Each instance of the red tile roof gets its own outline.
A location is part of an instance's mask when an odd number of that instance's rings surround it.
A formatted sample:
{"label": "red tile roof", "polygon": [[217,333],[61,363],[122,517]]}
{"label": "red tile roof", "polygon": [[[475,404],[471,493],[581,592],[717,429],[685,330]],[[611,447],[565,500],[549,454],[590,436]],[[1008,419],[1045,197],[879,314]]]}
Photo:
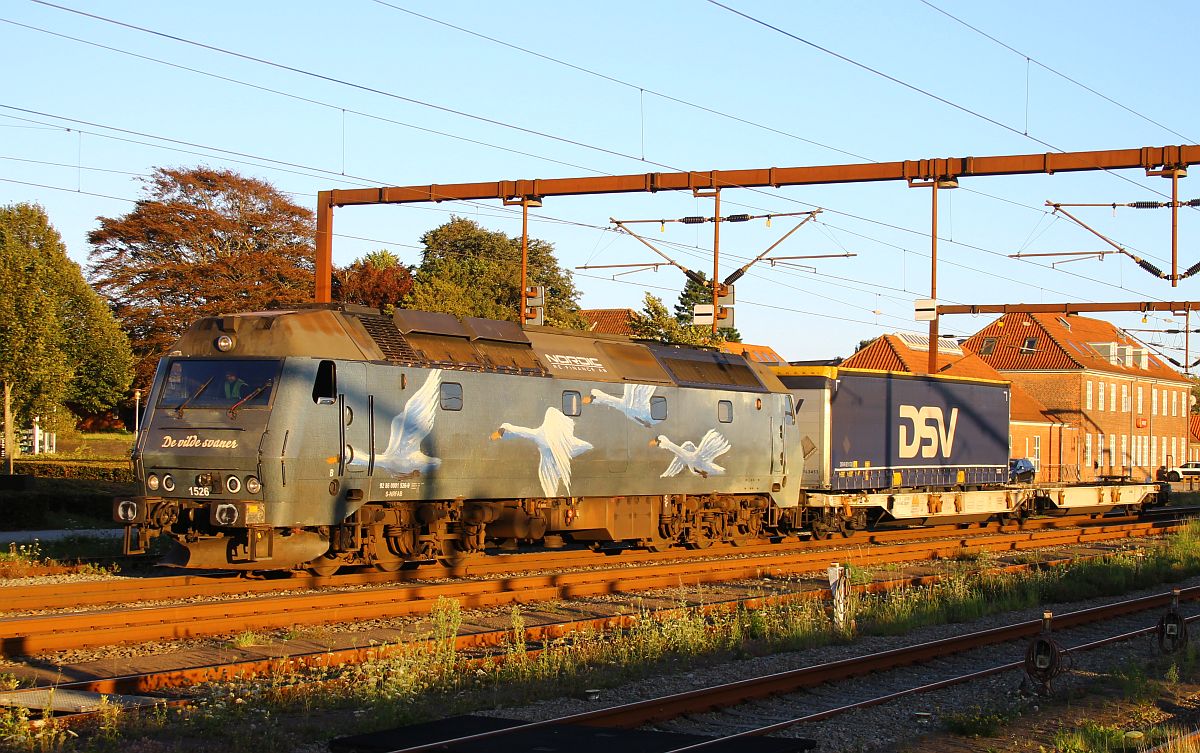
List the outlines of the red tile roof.
{"label": "red tile roof", "polygon": [[787,365],[787,361],[770,347],[763,345],[758,345],[736,342],[726,342],[721,344],[720,349],[725,352],[743,355],[756,362],[769,365]]}
{"label": "red tile roof", "polygon": [[1189,429],[1190,441],[1196,442],[1200,442],[1200,415],[1192,414],[1189,417]]}
{"label": "red tile roof", "polygon": [[[912,348],[896,335],[883,335],[843,361],[839,366],[846,368],[855,368],[923,374],[928,373],[928,350]],[[940,348],[937,359],[938,374],[1010,382],[1009,380],[965,347],[958,352],[942,352],[949,349]],[[1047,412],[1046,406],[1017,384],[1011,382],[1010,420],[1042,423],[1059,423]]]}
{"label": "red tile roof", "polygon": [[595,309],[591,310],[581,310],[580,314],[587,320],[589,330],[601,333],[630,336],[634,334],[631,325],[631,320],[635,313],[632,309]]}
{"label": "red tile roof", "polygon": [[[1148,351],[1145,346],[1110,323],[1077,315],[1010,313],[1003,316],[968,339],[964,346],[978,353],[983,360],[999,371],[1074,370],[1089,370],[1183,382],[1185,378],[1169,366],[1157,355]],[[1116,346],[1147,352],[1146,365],[1143,369],[1135,357],[1126,365],[1124,359],[1110,358],[1096,347]]]}

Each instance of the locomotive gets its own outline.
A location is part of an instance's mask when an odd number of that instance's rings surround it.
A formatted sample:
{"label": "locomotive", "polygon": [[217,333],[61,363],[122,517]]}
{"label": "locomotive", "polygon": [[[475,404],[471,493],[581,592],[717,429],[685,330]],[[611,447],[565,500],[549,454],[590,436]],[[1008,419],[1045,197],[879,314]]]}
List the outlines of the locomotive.
{"label": "locomotive", "polygon": [[153,537],[165,535],[173,541],[163,565],[244,570],[301,569],[324,575],[351,564],[389,571],[428,561],[454,562],[493,546],[582,544],[696,548],[804,533],[818,538],[883,524],[982,519],[1053,509],[1135,507],[1155,500],[1154,484],[1054,488],[1007,481],[1008,383],[833,369],[769,368],[741,355],[599,334],[401,309],[390,316],[360,305],[316,304],[279,310],[200,318],[158,365],[132,458],[140,493],[114,500],[114,518],[125,526],[125,553],[144,553]]}

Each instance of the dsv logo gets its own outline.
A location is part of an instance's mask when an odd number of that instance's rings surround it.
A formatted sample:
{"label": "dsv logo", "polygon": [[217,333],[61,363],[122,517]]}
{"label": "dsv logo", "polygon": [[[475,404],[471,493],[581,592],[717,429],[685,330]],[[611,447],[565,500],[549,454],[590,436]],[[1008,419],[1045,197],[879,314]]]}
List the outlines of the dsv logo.
{"label": "dsv logo", "polygon": [[911,421],[911,428],[902,423],[899,427],[899,458],[915,458],[919,451],[923,458],[934,458],[941,447],[941,457],[946,458],[951,455],[956,427],[958,408],[951,409],[948,426],[940,407],[926,406],[919,408],[909,405],[902,405],[899,409],[900,421]]}

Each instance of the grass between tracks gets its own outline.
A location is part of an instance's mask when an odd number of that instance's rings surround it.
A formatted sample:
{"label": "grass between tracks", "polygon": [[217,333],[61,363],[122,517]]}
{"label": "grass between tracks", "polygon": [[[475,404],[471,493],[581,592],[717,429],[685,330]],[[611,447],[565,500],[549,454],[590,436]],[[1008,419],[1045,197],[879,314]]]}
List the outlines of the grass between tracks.
{"label": "grass between tracks", "polygon": [[[824,604],[811,600],[780,602],[752,610],[676,609],[664,614],[643,610],[635,627],[621,632],[580,632],[527,652],[524,617],[518,607],[511,609],[509,633],[503,656],[495,662],[479,662],[453,648],[462,619],[457,602],[442,600],[430,617],[429,643],[400,646],[385,658],[368,663],[212,684],[197,689],[193,705],[187,708],[130,714],[109,703],[91,726],[73,731],[52,719],[31,725],[37,710],[0,710],[0,744],[21,751],[129,751],[145,753],[220,749],[227,752],[321,751],[329,738],[491,708],[500,708],[542,699],[575,696],[656,674],[687,671],[706,664],[854,640],[856,635],[901,634],[924,625],[950,623],[1041,604],[1077,600],[1175,582],[1200,573],[1200,526],[1195,525],[1152,549],[1016,575],[989,573],[990,558],[980,557],[950,563],[950,575],[934,586],[851,597],[849,629],[834,629]],[[1175,679],[1200,679],[1200,664],[1194,651],[1174,665]],[[1004,721],[986,717],[1000,713],[985,710],[953,721],[966,730]],[[1065,740],[1056,751],[1094,751]],[[689,592],[690,601],[703,600],[703,589]]]}

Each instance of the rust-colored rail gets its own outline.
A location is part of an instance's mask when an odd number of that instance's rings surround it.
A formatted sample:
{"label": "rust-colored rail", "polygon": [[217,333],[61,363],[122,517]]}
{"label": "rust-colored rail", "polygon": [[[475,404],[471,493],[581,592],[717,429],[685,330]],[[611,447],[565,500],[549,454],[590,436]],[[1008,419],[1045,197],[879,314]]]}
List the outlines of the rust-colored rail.
{"label": "rust-colored rail", "polygon": [[694,551],[680,549],[657,553],[634,550],[610,552],[582,551],[541,552],[482,556],[456,569],[433,565],[392,573],[360,572],[334,576],[305,576],[260,580],[243,578],[234,574],[163,576],[103,582],[103,588],[90,581],[30,586],[15,585],[0,587],[0,611],[9,613],[59,609],[69,609],[204,597],[279,593],[332,586],[354,586],[403,583],[461,577],[482,577],[550,569],[615,567],[676,561],[701,561],[733,555],[744,557],[814,551],[827,551],[868,544],[886,544],[956,535],[975,535],[983,533],[1017,533],[1063,528],[1108,526],[1138,520],[1133,517],[1114,517],[1097,520],[1077,516],[1028,520],[1023,525],[948,526],[858,532],[848,539],[818,541],[787,540],[776,544],[760,543],[744,547]]}
{"label": "rust-colored rail", "polygon": [[[818,665],[573,715],[566,717],[527,723],[514,727],[394,750],[389,753],[414,753],[481,742],[554,725],[579,725],[629,728],[733,707],[748,701],[794,692],[826,683],[899,668],[990,645],[1014,641],[1037,635],[1043,627],[1040,619],[1024,622],[878,653]],[[701,750],[717,743],[778,731],[804,722],[815,721],[867,705],[873,705],[915,692],[933,689],[1020,667],[1024,662],[1014,662],[920,688],[912,688],[878,698],[716,739],[674,752]],[[1061,630],[1169,605],[1174,597],[1170,593],[1151,596],[1055,616],[1054,627]],[[1080,651],[1135,637],[1156,629],[1151,627],[1073,647],[1069,651]],[[1181,590],[1180,600],[1200,599],[1200,587]]]}
{"label": "rust-colored rail", "polygon": [[[51,651],[154,640],[169,640],[311,625],[424,615],[442,599],[453,599],[467,609],[669,587],[803,573],[826,568],[830,552],[819,550],[781,555],[708,561],[702,569],[691,562],[621,567],[612,569],[431,584],[414,584],[382,589],[309,593],[201,603],[0,619],[0,651],[7,656],[38,654]],[[1160,534],[1178,529],[1173,522],[1145,522],[1127,525],[1037,532],[986,534],[949,541],[926,541],[875,549],[855,548],[838,552],[839,560],[861,566],[889,562],[960,556],[965,553],[1010,551]]]}

